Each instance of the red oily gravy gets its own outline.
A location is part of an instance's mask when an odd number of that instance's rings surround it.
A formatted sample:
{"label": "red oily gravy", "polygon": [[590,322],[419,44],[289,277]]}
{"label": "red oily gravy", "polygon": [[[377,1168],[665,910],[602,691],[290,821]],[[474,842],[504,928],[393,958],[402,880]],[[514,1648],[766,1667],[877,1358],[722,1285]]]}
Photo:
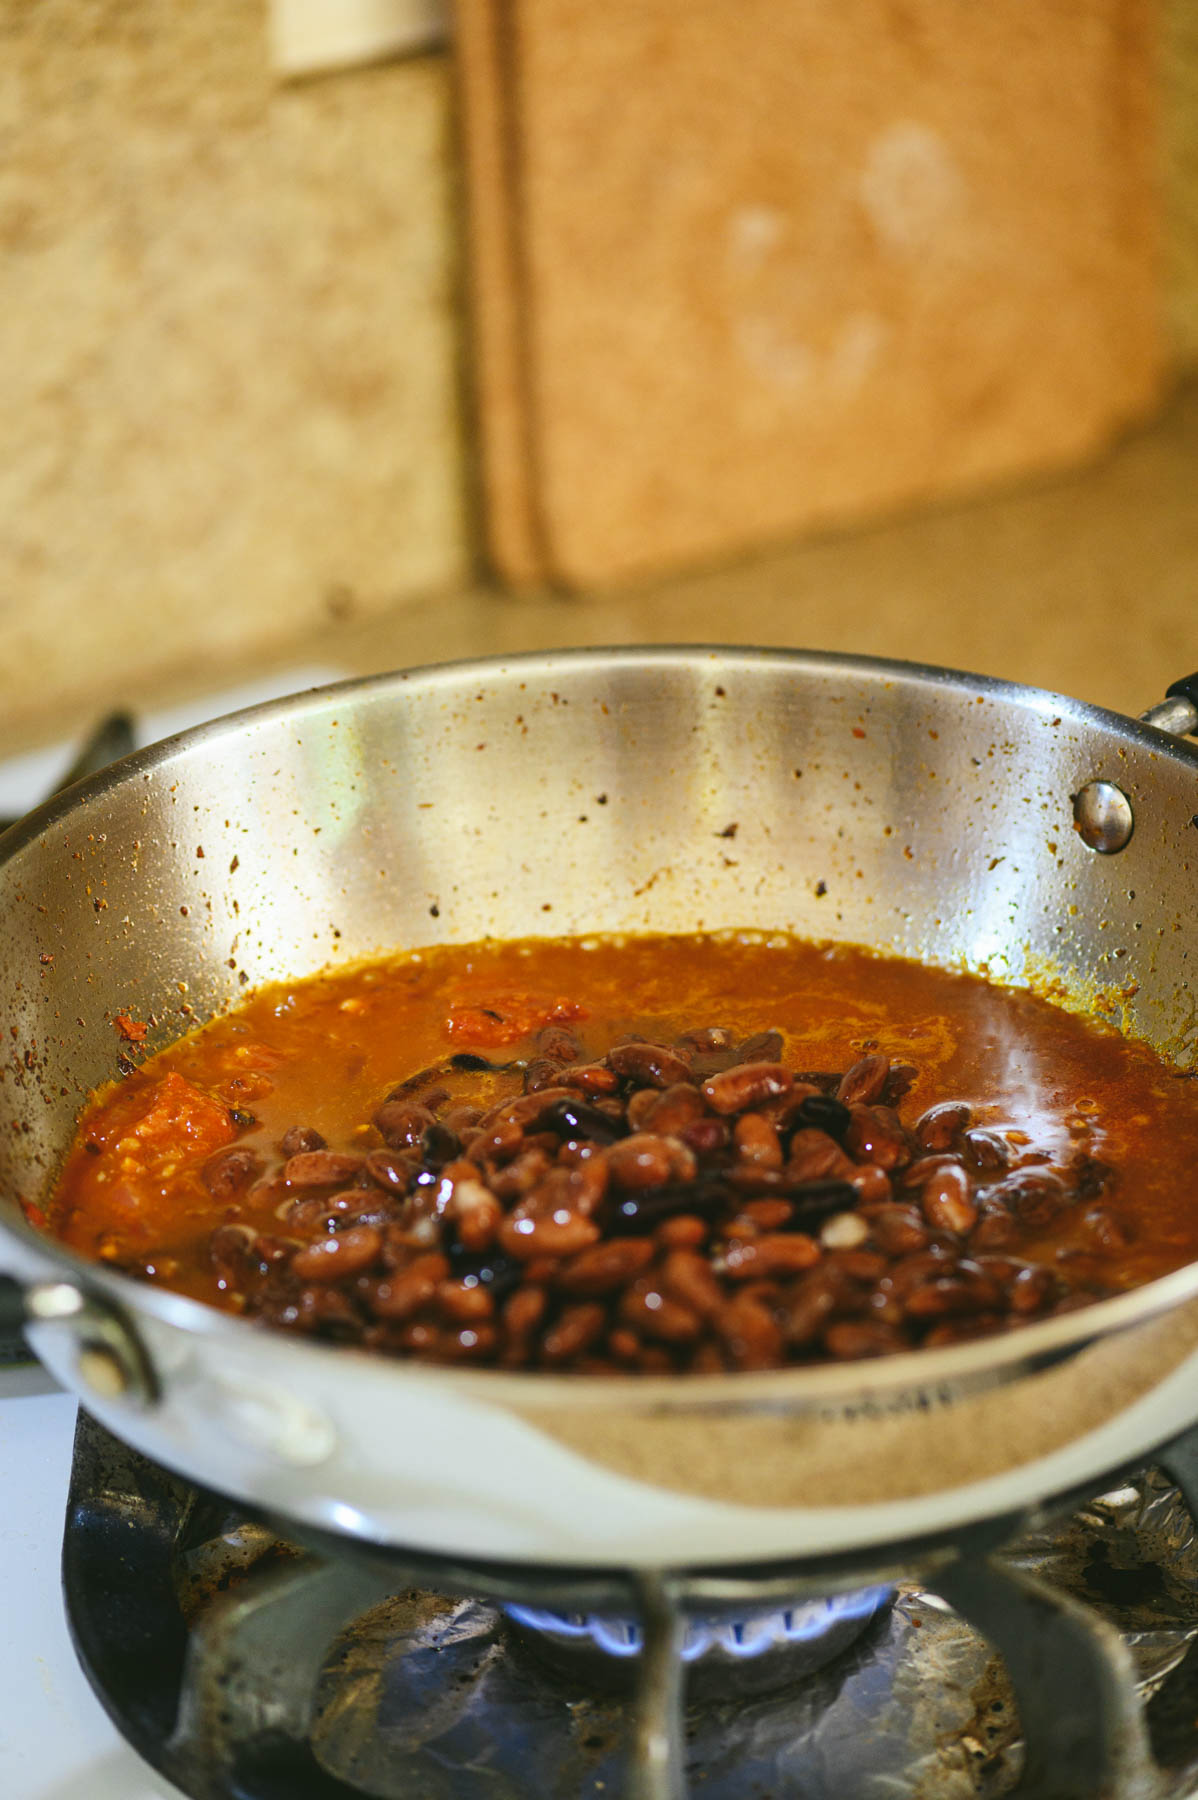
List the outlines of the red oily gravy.
{"label": "red oily gravy", "polygon": [[[1108,1292],[1141,1284],[1198,1256],[1198,1211],[1192,1196],[1198,1153],[1198,1085],[1143,1044],[1027,993],[905,960],[780,937],[690,935],[440,946],[257,991],[239,1007],[150,1058],[88,1103],[55,1191],[36,1220],[82,1254],[221,1307],[242,1304],[209,1255],[212,1233],[230,1221],[267,1235],[283,1231],[278,1180],[260,1179],[234,1196],[212,1193],[201,1171],[226,1146],[246,1147],[269,1175],[280,1168],[280,1141],[298,1126],[320,1134],[332,1151],[361,1152],[381,1145],[372,1118],[385,1096],[413,1073],[466,1052],[499,1063],[538,1057],[538,1033],[555,1024],[572,1033],[587,1061],[632,1038],[670,1044],[686,1032],[719,1026],[741,1041],[768,1029],[782,1034],[781,1062],[794,1071],[840,1071],[876,1052],[915,1072],[897,1108],[908,1126],[930,1107],[960,1101],[970,1108],[971,1124],[1002,1140],[1009,1166],[1066,1170],[1087,1157],[1108,1171],[1098,1197],[1021,1231],[1017,1254]],[[442,1078],[454,1101],[487,1107],[520,1090],[518,1073],[454,1068]]]}

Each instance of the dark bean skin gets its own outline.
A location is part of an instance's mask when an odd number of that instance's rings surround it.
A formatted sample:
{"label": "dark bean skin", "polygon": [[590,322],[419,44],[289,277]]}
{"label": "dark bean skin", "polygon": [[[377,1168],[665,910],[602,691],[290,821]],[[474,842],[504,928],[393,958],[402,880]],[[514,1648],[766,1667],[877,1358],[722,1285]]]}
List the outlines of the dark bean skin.
{"label": "dark bean skin", "polygon": [[[945,1346],[1082,1303],[1101,1293],[1101,1258],[1119,1256],[1130,1229],[1108,1200],[1115,1172],[1079,1150],[1062,1176],[1035,1143],[972,1127],[969,1106],[954,1099],[929,1107],[912,1126],[896,1108],[917,1072],[872,1051],[843,1072],[794,1072],[783,1059],[783,1033],[760,1033],[737,1047],[720,1027],[699,1027],[672,1046],[632,1038],[588,1064],[584,1038],[555,1025],[538,1033],[533,1058],[499,1065],[465,1051],[393,1088],[373,1118],[386,1146],[365,1153],[331,1150],[317,1134],[297,1125],[281,1139],[282,1166],[243,1143],[217,1153],[203,1170],[213,1193],[277,1212],[278,1235],[225,1225],[209,1241],[214,1268],[243,1311],[287,1328],[439,1361],[610,1374],[765,1370],[817,1358],[848,1360],[931,1344]],[[1050,1268],[1019,1255],[1068,1207],[1077,1207],[1077,1232]],[[488,1075],[482,1106],[463,1101],[461,1075]],[[437,1084],[452,1069],[458,1093]]]}
{"label": "dark bean skin", "polygon": [[644,1271],[654,1258],[655,1248],[651,1240],[644,1238],[611,1238],[581,1252],[561,1265],[556,1277],[556,1284],[568,1293],[590,1297],[597,1297],[618,1291]]}
{"label": "dark bean skin", "polygon": [[758,1062],[738,1065],[705,1081],[702,1087],[703,1096],[714,1111],[722,1115],[738,1113],[789,1093],[793,1085],[793,1076],[782,1064]]}
{"label": "dark bean skin", "polygon": [[238,1146],[219,1152],[206,1163],[201,1172],[201,1179],[208,1190],[216,1199],[230,1199],[245,1189],[262,1170],[263,1164],[259,1156],[247,1146]]}
{"label": "dark bean skin", "polygon": [[843,1104],[850,1107],[855,1104],[872,1104],[879,1099],[890,1071],[890,1058],[880,1053],[873,1053],[862,1058],[853,1065],[842,1078],[836,1090],[836,1097]]}
{"label": "dark bean skin", "polygon": [[910,1153],[903,1129],[896,1116],[884,1107],[858,1104],[850,1109],[850,1123],[844,1137],[844,1147],[857,1160],[871,1163],[889,1171],[910,1161]]}
{"label": "dark bean skin", "polygon": [[396,1150],[420,1145],[425,1132],[435,1123],[435,1116],[427,1106],[412,1100],[394,1099],[385,1101],[375,1112],[372,1122],[388,1146]]}
{"label": "dark bean skin", "polygon": [[313,1128],[292,1126],[283,1136],[279,1144],[279,1151],[285,1159],[303,1152],[318,1150],[326,1148],[326,1141],[320,1133]]}
{"label": "dark bean skin", "polygon": [[684,1126],[676,1135],[699,1155],[710,1155],[722,1149],[729,1141],[728,1125],[722,1120],[714,1117],[699,1118]]}
{"label": "dark bean skin", "polygon": [[[642,1094],[649,1094],[649,1099],[636,1128],[652,1131],[663,1136],[679,1136],[688,1127],[706,1118],[705,1102],[697,1088],[691,1084],[676,1083],[663,1090],[642,1090],[632,1097],[639,1100]],[[632,1107],[630,1102],[628,1117],[632,1118]]]}
{"label": "dark bean skin", "polygon": [[980,1171],[995,1172],[1009,1168],[1013,1160],[1013,1152],[1004,1139],[995,1132],[982,1129],[966,1131],[962,1140],[963,1146],[972,1165]]}
{"label": "dark bean skin", "polygon": [[302,1152],[288,1159],[282,1170],[282,1178],[287,1185],[294,1188],[340,1185],[352,1180],[364,1165],[365,1159],[361,1154],[336,1152],[327,1149]]}
{"label": "dark bean skin", "polygon": [[972,1116],[970,1107],[965,1102],[947,1102],[932,1107],[921,1116],[915,1127],[915,1136],[921,1148],[928,1152],[938,1152],[950,1150],[959,1135],[969,1126]]}
{"label": "dark bean skin", "polygon": [[584,1138],[601,1144],[613,1143],[624,1134],[622,1128],[607,1115],[585,1101],[571,1097],[555,1101],[538,1121],[540,1125],[556,1132],[562,1137]]}
{"label": "dark bean skin", "polygon": [[291,1264],[292,1270],[299,1279],[306,1281],[335,1282],[349,1276],[358,1275],[378,1260],[383,1241],[378,1230],[370,1226],[358,1225],[336,1235],[321,1238],[296,1253]]}
{"label": "dark bean skin", "polygon": [[561,1068],[558,1077],[560,1085],[589,1096],[614,1094],[619,1086],[619,1077],[613,1069],[602,1063],[586,1064]]}
{"label": "dark bean skin", "polygon": [[666,1046],[641,1043],[629,1043],[614,1047],[608,1054],[607,1061],[610,1068],[620,1077],[635,1080],[638,1085],[664,1089],[692,1078],[690,1064],[682,1055]]}
{"label": "dark bean skin", "polygon": [[581,1044],[573,1033],[561,1025],[549,1025],[536,1033],[535,1043],[540,1054],[559,1063],[571,1063],[577,1061],[581,1054]]}
{"label": "dark bean skin", "polygon": [[842,1138],[850,1123],[851,1115],[849,1107],[834,1096],[816,1092],[804,1097],[793,1122],[801,1129],[816,1129],[834,1138]]}

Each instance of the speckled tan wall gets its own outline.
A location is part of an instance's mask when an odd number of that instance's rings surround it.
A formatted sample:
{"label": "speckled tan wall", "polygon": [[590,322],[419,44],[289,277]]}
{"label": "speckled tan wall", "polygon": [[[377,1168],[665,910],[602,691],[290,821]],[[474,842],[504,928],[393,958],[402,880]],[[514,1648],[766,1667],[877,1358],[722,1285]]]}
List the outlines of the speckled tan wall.
{"label": "speckled tan wall", "polygon": [[129,659],[147,675],[264,646],[329,615],[363,614],[459,580],[467,564],[460,442],[446,66],[434,58],[279,88],[268,67],[264,7],[239,0],[0,0],[0,709],[9,737],[26,714],[41,727],[48,693],[71,705],[112,689],[113,671]]}
{"label": "speckled tan wall", "polygon": [[1198,367],[1198,9],[1193,0],[1165,0],[1164,30],[1162,35],[1163,129],[1163,155],[1167,217],[1165,279],[1168,323],[1179,361],[1186,367]]}

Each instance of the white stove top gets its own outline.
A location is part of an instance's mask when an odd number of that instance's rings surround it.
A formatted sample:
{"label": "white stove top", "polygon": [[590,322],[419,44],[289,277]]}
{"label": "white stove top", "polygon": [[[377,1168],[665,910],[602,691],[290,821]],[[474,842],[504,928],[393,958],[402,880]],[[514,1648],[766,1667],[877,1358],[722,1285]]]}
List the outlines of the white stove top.
{"label": "white stove top", "polygon": [[[35,1367],[0,1371],[0,1733],[0,1794],[7,1800],[185,1800],[181,1794],[126,1745],[93,1694],[69,1641],[60,1586],[60,1552],[77,1403]],[[147,744],[210,717],[339,678],[340,670],[301,668],[138,721],[139,744]],[[22,812],[43,798],[70,764],[80,744],[75,740],[0,764],[0,815]],[[83,721],[82,737],[95,721]]]}

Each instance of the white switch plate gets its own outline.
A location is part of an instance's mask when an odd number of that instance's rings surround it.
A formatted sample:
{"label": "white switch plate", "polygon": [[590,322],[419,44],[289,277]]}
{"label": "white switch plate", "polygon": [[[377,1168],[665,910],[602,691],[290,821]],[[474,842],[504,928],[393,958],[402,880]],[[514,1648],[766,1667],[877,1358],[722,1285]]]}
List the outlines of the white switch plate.
{"label": "white switch plate", "polygon": [[272,61],[277,73],[286,76],[311,74],[435,47],[445,42],[448,28],[446,0],[271,0],[270,23]]}

